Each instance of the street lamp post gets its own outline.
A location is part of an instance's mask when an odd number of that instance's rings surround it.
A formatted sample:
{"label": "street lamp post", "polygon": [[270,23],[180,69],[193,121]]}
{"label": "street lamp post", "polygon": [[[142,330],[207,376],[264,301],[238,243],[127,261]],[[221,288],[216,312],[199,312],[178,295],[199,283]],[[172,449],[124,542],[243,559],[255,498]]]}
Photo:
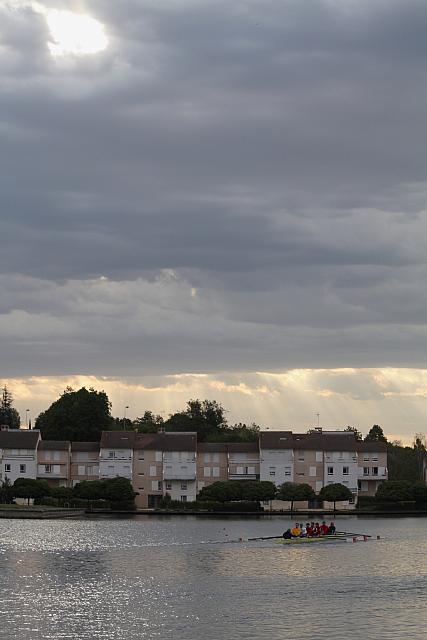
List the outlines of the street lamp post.
{"label": "street lamp post", "polygon": [[28,414],[30,410],[31,409],[27,409],[25,410],[26,414],[26,427],[28,430]]}
{"label": "street lamp post", "polygon": [[130,408],[129,407],[127,404],[124,409],[123,427],[123,430],[125,430],[126,426],[126,410]]}

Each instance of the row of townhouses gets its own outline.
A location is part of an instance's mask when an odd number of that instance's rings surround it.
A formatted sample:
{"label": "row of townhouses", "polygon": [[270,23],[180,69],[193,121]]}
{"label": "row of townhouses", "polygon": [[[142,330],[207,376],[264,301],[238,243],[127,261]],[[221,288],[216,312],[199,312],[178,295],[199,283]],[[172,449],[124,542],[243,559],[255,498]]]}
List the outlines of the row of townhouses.
{"label": "row of townhouses", "polygon": [[356,499],[358,495],[374,495],[380,482],[387,479],[387,452],[385,443],[358,442],[352,432],[314,430],[298,435],[290,431],[261,431],[258,443],[198,443],[196,432],[171,432],[151,434],[114,431],[102,432],[101,442],[43,441],[38,430],[0,430],[0,480],[7,478],[13,483],[19,477],[46,479],[53,486],[72,486],[84,480],[106,479],[120,476],[130,479],[137,494],[136,502],[139,508],[155,508],[163,496],[169,494],[173,500],[195,501],[197,493],[204,487],[219,480],[266,480],[274,482],[278,486],[285,482],[308,483],[317,493],[325,485],[339,482],[349,487]]}

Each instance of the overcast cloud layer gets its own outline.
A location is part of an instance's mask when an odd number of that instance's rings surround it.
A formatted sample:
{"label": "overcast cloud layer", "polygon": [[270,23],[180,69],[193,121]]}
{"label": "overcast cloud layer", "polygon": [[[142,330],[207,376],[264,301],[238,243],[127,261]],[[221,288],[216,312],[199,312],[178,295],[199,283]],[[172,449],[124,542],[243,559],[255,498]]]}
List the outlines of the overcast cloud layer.
{"label": "overcast cloud layer", "polygon": [[308,368],[425,367],[427,335],[427,218],[425,214],[427,187],[427,4],[424,0],[258,1],[124,0],[120,2],[87,1],[85,10],[104,25],[110,46],[95,55],[52,57],[48,45],[53,40],[41,7],[82,11],[82,2],[0,2],[0,127],[2,168],[0,174],[0,325],[2,378],[83,374],[118,377],[199,372],[253,372]]}

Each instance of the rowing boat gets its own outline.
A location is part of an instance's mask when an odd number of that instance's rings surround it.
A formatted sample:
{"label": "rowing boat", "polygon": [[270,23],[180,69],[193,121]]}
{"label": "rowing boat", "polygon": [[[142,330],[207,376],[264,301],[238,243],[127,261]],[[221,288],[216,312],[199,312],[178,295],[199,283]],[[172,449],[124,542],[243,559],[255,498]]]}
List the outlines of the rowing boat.
{"label": "rowing boat", "polygon": [[329,542],[336,542],[341,541],[345,542],[350,538],[345,535],[325,535],[327,536],[310,537],[294,538],[286,539],[282,539],[276,540],[277,544],[285,545],[304,544],[312,543]]}

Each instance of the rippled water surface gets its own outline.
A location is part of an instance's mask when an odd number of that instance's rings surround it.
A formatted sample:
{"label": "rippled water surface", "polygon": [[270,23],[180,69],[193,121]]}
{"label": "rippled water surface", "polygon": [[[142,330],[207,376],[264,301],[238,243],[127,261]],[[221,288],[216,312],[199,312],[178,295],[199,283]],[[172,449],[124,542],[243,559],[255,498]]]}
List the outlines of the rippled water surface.
{"label": "rippled water surface", "polygon": [[234,539],[277,534],[289,525],[286,519],[223,519],[139,516],[132,519],[49,521],[0,520],[0,636],[1,640],[76,639],[140,640],[145,639],[206,640],[239,639],[249,640],[324,639],[425,639],[427,635],[427,519],[411,518],[394,519],[344,518],[339,521],[339,529],[370,533],[384,537],[378,541],[283,547],[272,541],[231,543]]}

